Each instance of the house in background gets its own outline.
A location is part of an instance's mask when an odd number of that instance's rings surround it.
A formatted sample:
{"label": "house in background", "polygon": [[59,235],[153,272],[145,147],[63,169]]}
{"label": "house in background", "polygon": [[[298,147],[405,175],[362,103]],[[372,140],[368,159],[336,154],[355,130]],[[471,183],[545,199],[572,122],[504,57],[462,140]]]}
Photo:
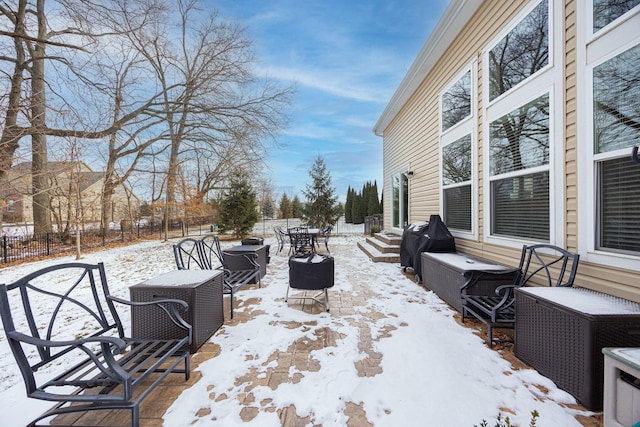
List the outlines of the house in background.
{"label": "house in background", "polygon": [[384,206],[386,230],[400,233],[407,224],[427,220],[431,214],[439,214],[455,236],[459,251],[515,266],[523,244],[550,243],[580,254],[581,260],[575,284],[640,302],[640,165],[631,158],[632,147],[640,145],[640,0],[516,0],[510,1],[452,0],[375,126],[374,133],[383,137]]}
{"label": "house in background", "polygon": [[[105,174],[101,172],[94,172],[83,162],[49,162],[48,169],[51,186],[51,202],[52,220],[54,224],[59,223],[63,225],[68,221],[74,225],[78,216],[84,224],[100,224],[102,210],[101,197]],[[4,217],[5,222],[33,223],[33,199],[31,195],[32,179],[30,162],[24,162],[13,166],[9,173],[10,188],[7,190]],[[131,212],[137,213],[140,202],[130,189],[123,186],[118,186],[113,195],[109,214],[110,222],[115,222],[119,224],[121,220],[131,220]]]}

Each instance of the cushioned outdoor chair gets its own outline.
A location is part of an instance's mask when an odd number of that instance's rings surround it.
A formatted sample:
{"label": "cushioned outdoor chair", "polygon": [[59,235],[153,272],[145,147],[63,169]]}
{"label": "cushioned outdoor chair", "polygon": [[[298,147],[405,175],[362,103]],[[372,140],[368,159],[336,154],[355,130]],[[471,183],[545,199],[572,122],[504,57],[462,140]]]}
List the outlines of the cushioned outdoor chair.
{"label": "cushioned outdoor chair", "polygon": [[[513,329],[516,321],[515,304],[515,288],[527,285],[542,286],[554,286],[571,287],[574,282],[580,255],[571,253],[561,248],[546,244],[528,246],[523,246],[518,272],[512,284],[504,285],[497,287],[494,293],[487,295],[466,293],[472,288],[473,284],[462,290],[463,303],[462,308],[462,322],[467,318],[474,317],[486,325],[488,330],[487,342],[490,347],[497,342],[513,342],[513,339],[493,339],[493,329]],[[500,278],[500,272],[486,271],[478,275],[485,281],[491,277]]]}

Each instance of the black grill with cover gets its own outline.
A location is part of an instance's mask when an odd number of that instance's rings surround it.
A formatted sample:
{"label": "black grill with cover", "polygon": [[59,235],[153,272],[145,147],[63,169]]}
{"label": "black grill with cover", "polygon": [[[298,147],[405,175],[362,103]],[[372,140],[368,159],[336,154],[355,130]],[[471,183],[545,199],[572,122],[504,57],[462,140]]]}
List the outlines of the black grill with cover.
{"label": "black grill with cover", "polygon": [[403,269],[412,268],[418,282],[421,282],[421,252],[456,252],[455,239],[446,226],[439,215],[431,215],[428,222],[420,222],[412,224],[404,230],[400,247],[400,261]]}

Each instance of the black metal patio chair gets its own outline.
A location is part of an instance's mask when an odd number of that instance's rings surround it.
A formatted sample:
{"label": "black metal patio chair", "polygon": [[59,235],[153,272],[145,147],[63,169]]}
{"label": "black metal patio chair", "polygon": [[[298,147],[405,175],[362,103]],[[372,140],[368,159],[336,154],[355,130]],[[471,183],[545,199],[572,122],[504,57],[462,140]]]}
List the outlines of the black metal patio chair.
{"label": "black metal patio chair", "polygon": [[278,244],[278,248],[277,253],[279,253],[284,249],[284,245],[289,241],[289,237],[288,237],[286,232],[280,226],[276,226],[275,228],[274,226],[274,233]]}
{"label": "black metal patio chair", "polygon": [[320,239],[321,239],[325,246],[325,249],[330,253],[329,247],[328,246],[328,242],[331,235],[332,230],[333,226],[329,225],[322,232],[320,237],[319,235],[318,241],[319,243]]}
{"label": "black metal patio chair", "polygon": [[[493,329],[513,329],[516,321],[514,289],[526,285],[571,287],[574,282],[579,260],[579,256],[556,246],[545,244],[537,244],[539,245],[523,246],[518,272],[512,284],[499,286],[495,289],[495,293],[488,295],[467,293],[478,280],[468,285],[462,292],[463,303],[462,308],[462,321],[473,316],[487,326],[488,332],[487,342],[490,347],[497,342],[513,342],[513,339],[493,339]],[[501,273],[493,271],[480,272],[479,277],[486,281],[490,277],[499,278]]]}
{"label": "black metal patio chair", "polygon": [[[221,248],[218,236],[211,234],[206,234],[201,239],[185,238],[173,246],[174,255],[178,269],[204,269],[208,270],[219,269],[224,271],[224,282],[223,293],[230,296],[230,318],[233,319],[234,294],[248,283],[257,283],[261,287],[261,275],[260,266],[257,260],[257,255],[253,253],[239,254],[224,252]],[[231,258],[239,262],[231,262],[234,266],[242,264],[242,268],[229,268]]]}

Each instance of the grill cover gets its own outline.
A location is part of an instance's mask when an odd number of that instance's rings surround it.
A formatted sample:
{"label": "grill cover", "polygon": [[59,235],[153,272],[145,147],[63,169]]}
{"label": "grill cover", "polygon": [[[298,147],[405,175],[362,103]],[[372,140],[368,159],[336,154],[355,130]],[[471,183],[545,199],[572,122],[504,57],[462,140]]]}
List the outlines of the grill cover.
{"label": "grill cover", "polygon": [[428,222],[415,223],[411,225],[404,230],[400,248],[400,256],[401,266],[406,267],[411,267],[416,275],[421,277],[421,259],[420,257],[422,252],[456,252],[454,237],[451,234],[439,215],[431,215]]}
{"label": "grill cover", "polygon": [[289,258],[289,283],[291,288],[309,290],[318,290],[334,287],[334,261],[333,257],[319,254],[305,254],[300,256],[296,255]]}

